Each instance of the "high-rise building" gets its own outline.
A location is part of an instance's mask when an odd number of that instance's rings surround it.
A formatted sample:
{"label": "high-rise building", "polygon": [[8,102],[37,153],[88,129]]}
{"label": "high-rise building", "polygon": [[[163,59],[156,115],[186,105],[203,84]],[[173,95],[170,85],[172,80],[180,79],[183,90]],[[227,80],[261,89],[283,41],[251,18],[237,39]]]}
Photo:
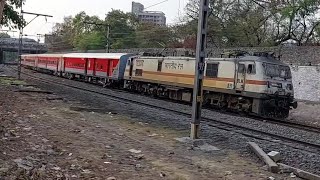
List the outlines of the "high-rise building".
{"label": "high-rise building", "polygon": [[166,25],[166,17],[164,13],[160,11],[144,11],[144,7],[141,3],[133,2],[132,3],[132,13],[136,15],[138,18],[140,22],[144,22],[153,23],[159,25]]}
{"label": "high-rise building", "polygon": [[142,12],[144,11],[144,5],[140,4],[142,3],[132,2],[132,13],[137,15]]}

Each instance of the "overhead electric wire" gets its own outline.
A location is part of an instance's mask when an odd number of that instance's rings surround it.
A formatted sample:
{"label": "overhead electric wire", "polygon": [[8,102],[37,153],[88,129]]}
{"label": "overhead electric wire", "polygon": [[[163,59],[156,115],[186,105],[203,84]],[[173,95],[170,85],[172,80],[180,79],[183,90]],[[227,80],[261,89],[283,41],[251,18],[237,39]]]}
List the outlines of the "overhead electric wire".
{"label": "overhead electric wire", "polygon": [[162,1],[158,3],[152,5],[145,8],[143,9],[147,9],[158,5],[168,1],[169,0],[166,0]]}

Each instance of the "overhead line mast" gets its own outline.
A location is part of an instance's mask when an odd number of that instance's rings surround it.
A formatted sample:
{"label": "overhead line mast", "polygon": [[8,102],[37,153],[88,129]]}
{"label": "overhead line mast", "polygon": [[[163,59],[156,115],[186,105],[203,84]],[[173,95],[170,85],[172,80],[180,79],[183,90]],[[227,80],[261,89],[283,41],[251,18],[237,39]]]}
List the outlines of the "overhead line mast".
{"label": "overhead line mast", "polygon": [[18,71],[18,79],[21,79],[21,60],[23,40],[23,29],[28,25],[34,20],[38,17],[41,16],[46,18],[48,17],[52,17],[54,16],[43,14],[35,13],[31,12],[27,12],[23,11],[23,0],[21,0],[21,5],[20,3],[21,8],[20,15],[23,20],[23,14],[35,15],[35,17],[25,25],[21,25],[21,27],[19,27],[19,32],[20,30],[19,37],[19,43],[18,54],[19,58]]}
{"label": "overhead line mast", "polygon": [[92,22],[84,21],[85,24],[95,25],[98,26],[102,26],[106,28],[107,34],[106,33],[105,37],[107,41],[106,50],[108,54],[110,51],[110,25],[105,23],[100,23]]}
{"label": "overhead line mast", "polygon": [[195,139],[199,138],[200,125],[201,119],[201,113],[203,98],[203,84],[205,65],[206,52],[205,51],[206,46],[207,30],[207,22],[209,10],[209,0],[200,0],[200,10],[198,24],[197,44],[196,53],[196,65],[195,69],[194,88],[193,93],[192,114],[191,129],[191,133],[190,135],[191,139]]}

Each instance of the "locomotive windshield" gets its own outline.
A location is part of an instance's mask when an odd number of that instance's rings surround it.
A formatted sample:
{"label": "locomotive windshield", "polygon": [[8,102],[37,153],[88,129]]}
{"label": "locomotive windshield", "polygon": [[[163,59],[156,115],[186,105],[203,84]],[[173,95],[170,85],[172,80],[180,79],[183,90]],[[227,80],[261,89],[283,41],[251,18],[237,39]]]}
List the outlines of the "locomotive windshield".
{"label": "locomotive windshield", "polygon": [[274,77],[278,77],[287,79],[291,79],[292,78],[291,73],[290,67],[281,65],[265,63],[263,65],[265,71],[265,75],[267,76]]}

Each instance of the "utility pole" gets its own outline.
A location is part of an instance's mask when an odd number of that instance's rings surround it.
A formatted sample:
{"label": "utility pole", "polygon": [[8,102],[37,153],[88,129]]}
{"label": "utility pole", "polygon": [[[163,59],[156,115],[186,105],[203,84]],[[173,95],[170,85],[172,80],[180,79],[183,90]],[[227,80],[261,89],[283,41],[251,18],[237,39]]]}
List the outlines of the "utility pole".
{"label": "utility pole", "polygon": [[[19,40],[18,55],[18,78],[20,81],[21,77],[21,63],[22,47],[23,31],[23,26],[22,24],[19,28]],[[23,18],[23,1],[21,0],[21,5],[20,3],[21,8],[20,15],[22,20]]]}
{"label": "utility pole", "polygon": [[195,139],[199,138],[200,125],[201,117],[201,113],[203,98],[203,81],[204,77],[205,61],[206,54],[205,53],[206,44],[207,30],[207,23],[209,8],[209,0],[200,0],[200,11],[198,23],[197,45],[196,52],[196,62],[195,73],[194,84],[193,97],[192,112],[191,133],[190,135],[191,139]]}
{"label": "utility pole", "polygon": [[40,45],[40,39],[41,37],[45,37],[45,34],[37,34],[37,38],[38,46],[37,48],[38,52],[39,55],[40,50],[43,50],[39,48],[42,47]]}
{"label": "utility pole", "polygon": [[52,17],[54,16],[44,14],[40,14],[36,13],[28,12],[23,11],[23,0],[21,0],[21,5],[20,3],[21,8],[20,15],[23,20],[23,14],[35,15],[35,17],[25,25],[21,25],[21,27],[19,27],[19,32],[20,30],[19,37],[19,43],[18,54],[19,58],[18,71],[18,79],[21,79],[21,57],[22,53],[23,37],[23,29],[27,26],[34,20],[38,17],[40,16],[45,17]]}
{"label": "utility pole", "polygon": [[110,53],[110,25],[108,25],[107,28],[107,53]]}
{"label": "utility pole", "polygon": [[99,26],[103,26],[107,29],[105,29],[107,32],[107,34],[105,35],[106,41],[107,39],[106,50],[108,54],[110,51],[110,26],[111,25],[102,23],[88,22],[86,21],[83,23],[88,24]]}

